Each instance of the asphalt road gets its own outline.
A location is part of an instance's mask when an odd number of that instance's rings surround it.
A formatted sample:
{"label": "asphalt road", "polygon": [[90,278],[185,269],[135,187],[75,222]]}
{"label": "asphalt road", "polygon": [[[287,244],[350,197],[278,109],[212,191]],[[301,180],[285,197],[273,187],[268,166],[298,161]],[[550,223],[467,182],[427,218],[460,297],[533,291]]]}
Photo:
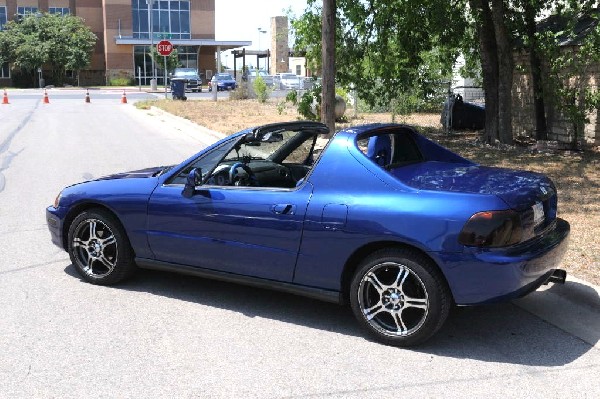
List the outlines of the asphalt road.
{"label": "asphalt road", "polygon": [[[90,104],[85,104],[80,92],[50,91],[50,104],[43,104],[38,92],[12,93],[9,105],[0,105],[0,398],[86,398],[90,397],[151,398],[273,398],[290,397],[333,398],[430,397],[463,398],[467,397],[600,398],[600,350],[512,304],[475,308],[461,308],[454,312],[441,332],[425,346],[409,350],[384,346],[365,339],[348,309],[291,295],[172,274],[142,271],[131,281],[115,287],[98,287],[83,282],[77,275],[66,253],[51,244],[45,223],[44,209],[65,185],[115,172],[172,163],[187,157],[215,139],[155,113],[137,111],[131,104],[121,105],[119,93],[95,93]],[[137,94],[127,94],[132,102]]]}

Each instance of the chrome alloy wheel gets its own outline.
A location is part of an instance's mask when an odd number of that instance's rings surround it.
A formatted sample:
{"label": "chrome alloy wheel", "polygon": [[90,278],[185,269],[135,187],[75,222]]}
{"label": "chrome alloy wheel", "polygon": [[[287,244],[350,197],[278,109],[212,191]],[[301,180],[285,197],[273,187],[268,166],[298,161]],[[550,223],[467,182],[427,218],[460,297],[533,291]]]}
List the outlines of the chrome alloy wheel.
{"label": "chrome alloy wheel", "polygon": [[387,336],[408,336],[419,330],[425,322],[429,309],[429,300],[425,286],[420,278],[409,268],[396,262],[384,262],[374,266],[362,277],[358,290],[358,302],[363,316],[373,329]]}
{"label": "chrome alloy wheel", "polygon": [[91,278],[100,278],[109,275],[114,269],[116,265],[118,252],[117,243],[115,236],[108,226],[100,220],[96,219],[84,219],[77,227],[74,233],[72,244],[76,262],[78,263],[82,271]]}

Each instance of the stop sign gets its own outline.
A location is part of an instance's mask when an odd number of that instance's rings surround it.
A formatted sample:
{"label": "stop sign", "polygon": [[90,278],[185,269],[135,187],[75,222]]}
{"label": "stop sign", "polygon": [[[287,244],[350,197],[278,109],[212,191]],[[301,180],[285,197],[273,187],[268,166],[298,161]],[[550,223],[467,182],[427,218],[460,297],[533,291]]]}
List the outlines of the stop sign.
{"label": "stop sign", "polygon": [[171,42],[167,40],[161,40],[157,45],[157,50],[160,55],[165,56],[169,56],[173,50],[173,46]]}

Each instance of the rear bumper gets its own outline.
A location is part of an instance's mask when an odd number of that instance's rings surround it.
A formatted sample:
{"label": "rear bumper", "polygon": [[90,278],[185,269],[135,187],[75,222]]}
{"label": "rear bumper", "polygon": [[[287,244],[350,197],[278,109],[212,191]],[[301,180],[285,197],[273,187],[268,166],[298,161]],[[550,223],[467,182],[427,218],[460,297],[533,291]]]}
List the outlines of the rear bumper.
{"label": "rear bumper", "polygon": [[434,255],[438,260],[447,279],[456,303],[460,305],[468,305],[508,301],[525,295],[535,290],[547,281],[554,271],[558,268],[567,249],[570,230],[569,223],[561,219],[556,219],[555,223],[544,234],[529,242],[507,248],[489,249],[485,250],[469,248],[462,253],[438,253]]}

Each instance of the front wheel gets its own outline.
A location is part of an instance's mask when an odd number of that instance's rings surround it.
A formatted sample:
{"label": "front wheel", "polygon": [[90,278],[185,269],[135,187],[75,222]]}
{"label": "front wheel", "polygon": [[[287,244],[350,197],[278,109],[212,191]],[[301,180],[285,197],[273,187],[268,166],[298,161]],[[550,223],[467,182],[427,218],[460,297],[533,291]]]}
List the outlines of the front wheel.
{"label": "front wheel", "polygon": [[384,249],[374,253],[362,262],[353,278],[350,289],[350,303],[354,314],[363,328],[376,339],[387,344],[397,346],[410,346],[419,344],[427,340],[439,330],[447,318],[451,303],[451,296],[443,277],[429,259],[414,251],[407,249]]}
{"label": "front wheel", "polygon": [[71,223],[68,234],[68,251],[72,262],[76,269],[83,279],[93,284],[108,285],[117,283],[133,275],[137,268],[133,259],[133,253],[128,239],[118,220],[110,213],[100,208],[81,212]]}

